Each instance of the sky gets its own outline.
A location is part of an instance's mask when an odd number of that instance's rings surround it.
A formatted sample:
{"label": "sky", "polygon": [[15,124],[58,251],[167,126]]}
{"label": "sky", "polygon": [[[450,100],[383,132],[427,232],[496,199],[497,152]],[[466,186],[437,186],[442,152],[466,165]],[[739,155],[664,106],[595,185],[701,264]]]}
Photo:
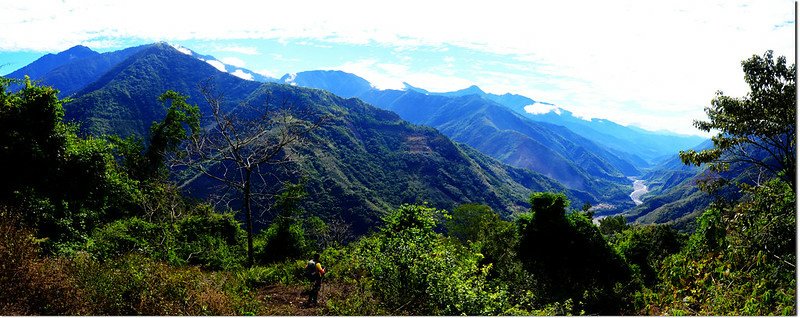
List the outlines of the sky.
{"label": "sky", "polygon": [[[784,0],[737,1],[448,1],[216,1],[50,1],[0,0],[0,65],[0,74],[10,73],[47,53],[57,53],[80,43],[102,53],[163,40],[214,57],[223,62],[273,77],[309,70],[334,69],[354,73],[381,89],[402,88],[404,82],[434,92],[452,91],[475,85],[492,94],[515,93],[558,106],[586,119],[601,118],[650,130],[663,130],[683,134],[702,134],[692,126],[692,119],[705,119],[704,109],[719,90],[730,96],[744,96],[747,92],[740,63],[751,56],[771,50],[793,62],[795,54],[794,1]],[[548,110],[546,104],[535,104],[527,109],[537,112]]]}

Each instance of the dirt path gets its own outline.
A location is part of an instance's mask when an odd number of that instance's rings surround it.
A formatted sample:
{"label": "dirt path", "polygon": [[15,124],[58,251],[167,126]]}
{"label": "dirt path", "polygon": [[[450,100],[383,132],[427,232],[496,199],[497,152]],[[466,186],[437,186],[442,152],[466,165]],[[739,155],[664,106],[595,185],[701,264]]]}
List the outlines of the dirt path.
{"label": "dirt path", "polygon": [[324,305],[327,299],[325,295],[321,293],[318,300],[318,305],[312,307],[306,306],[307,295],[302,294],[307,288],[306,286],[298,285],[293,286],[275,285],[259,288],[259,299],[263,300],[267,309],[265,313],[259,313],[263,315],[298,316],[318,316],[323,314]]}

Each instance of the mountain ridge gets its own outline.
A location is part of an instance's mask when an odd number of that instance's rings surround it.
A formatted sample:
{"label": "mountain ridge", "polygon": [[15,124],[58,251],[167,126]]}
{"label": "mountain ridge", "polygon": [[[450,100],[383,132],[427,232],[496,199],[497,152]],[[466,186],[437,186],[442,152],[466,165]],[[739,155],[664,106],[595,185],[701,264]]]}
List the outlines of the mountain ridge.
{"label": "mountain ridge", "polygon": [[[355,99],[345,99],[324,91],[274,83],[261,83],[244,80],[220,71],[169,46],[156,44],[149,46],[120,63],[102,77],[80,91],[75,99],[65,106],[69,118],[88,126],[91,133],[119,133],[123,135],[145,135],[151,119],[163,115],[163,108],[155,98],[167,88],[188,93],[192,103],[198,100],[197,85],[211,77],[217,88],[225,92],[227,110],[234,111],[243,102],[256,103],[275,98],[318,110],[338,114],[339,123],[313,132],[316,147],[295,149],[317,159],[306,161],[298,168],[310,177],[307,186],[310,198],[303,203],[304,208],[312,213],[331,218],[340,216],[352,223],[362,232],[379,222],[381,214],[403,203],[420,203],[425,200],[435,207],[451,209],[458,203],[474,202],[487,204],[506,217],[527,210],[527,195],[534,191],[553,191],[566,193],[576,203],[597,201],[591,194],[570,189],[538,173],[505,165],[463,145],[457,144],[434,129],[408,123],[392,112],[379,109]],[[207,181],[199,180],[186,188],[195,195],[207,190]],[[198,102],[203,112],[205,103]]]}
{"label": "mountain ridge", "polygon": [[[370,89],[365,92],[366,84],[360,89],[363,93],[355,94],[352,89],[344,90],[338,85],[326,86],[332,80],[320,81],[316,79],[322,71],[309,71],[293,74],[292,79],[293,84],[327,90],[344,97],[357,97],[376,106],[396,112],[410,122],[435,127],[458,142],[463,142],[508,164],[540,172],[559,181],[572,188],[612,198],[617,205],[627,205],[629,200],[627,193],[630,185],[625,175],[639,175],[638,169],[623,159],[598,147],[587,140],[559,126],[531,121],[493,101],[484,98],[478,94],[469,94],[462,96],[450,96],[438,94],[425,94],[407,84],[408,91]],[[367,82],[355,75],[343,72],[333,73],[325,71],[326,78],[333,74],[343,77],[337,83],[354,82],[356,77],[361,82]],[[477,93],[480,88],[474,87],[468,90]],[[593,176],[588,175],[587,169],[593,171]],[[596,154],[603,154],[602,158]]]}

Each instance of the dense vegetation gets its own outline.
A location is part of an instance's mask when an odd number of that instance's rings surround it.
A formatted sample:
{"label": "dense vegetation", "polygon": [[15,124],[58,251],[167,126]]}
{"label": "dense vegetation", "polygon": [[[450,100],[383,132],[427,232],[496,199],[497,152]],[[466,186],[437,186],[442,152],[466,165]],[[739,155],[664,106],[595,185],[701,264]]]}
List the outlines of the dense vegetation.
{"label": "dense vegetation", "polygon": [[[792,184],[781,178],[787,172],[778,170],[773,178],[753,184],[739,184],[742,196],[734,201],[718,201],[701,214],[693,234],[683,234],[667,225],[629,225],[623,217],[603,218],[596,226],[588,205],[572,211],[566,194],[539,191],[528,195],[529,210],[504,219],[487,204],[465,204],[445,211],[426,204],[403,204],[390,209],[368,233],[356,237],[347,235],[347,227],[301,206],[309,194],[302,183],[286,183],[274,203],[280,214],[255,236],[255,265],[247,262],[246,233],[232,211],[217,211],[207,203],[183,196],[170,180],[164,159],[180,151],[176,145],[199,128],[198,109],[187,104],[184,96],[172,91],[163,92],[161,100],[165,115],[153,123],[147,138],[81,135],[76,126],[63,123],[64,111],[56,90],[26,82],[19,92],[8,92],[11,80],[1,79],[0,88],[0,169],[4,177],[0,190],[0,313],[15,315],[195,315],[306,314],[355,315],[542,315],[601,314],[796,315],[796,194]],[[322,251],[321,261],[328,267],[320,307],[305,308],[296,303],[305,283],[302,274],[306,259],[315,251]]]}
{"label": "dense vegetation", "polygon": [[464,143],[492,157],[512,166],[539,172],[558,181],[569,188],[588,192],[598,199],[594,203],[604,202],[616,205],[618,212],[631,203],[628,197],[631,185],[625,176],[639,174],[639,170],[626,160],[564,127],[533,121],[481,96],[473,94],[446,96],[439,94],[425,94],[417,91],[379,90],[372,88],[366,81],[355,75],[337,71],[310,71],[296,74],[283,80],[301,86],[323,89],[344,97],[356,97],[378,107],[395,112],[403,119],[416,124],[434,127],[453,140]]}
{"label": "dense vegetation", "polygon": [[[356,233],[363,234],[379,222],[383,213],[404,203],[428,202],[435,208],[451,209],[461,203],[477,200],[505,216],[527,209],[526,197],[532,191],[550,191],[565,192],[572,201],[596,204],[597,198],[583,191],[571,190],[539,173],[507,166],[467,146],[455,143],[434,129],[410,124],[391,112],[376,108],[356,99],[344,99],[324,91],[271,83],[247,81],[219,71],[207,63],[180,52],[165,44],[154,44],[143,48],[108,71],[74,96],[74,101],[65,104],[65,119],[81,123],[80,131],[94,135],[148,136],[151,122],[162,120],[166,110],[154,101],[167,90],[177,91],[188,96],[187,103],[199,106],[202,127],[212,125],[212,109],[199,88],[207,85],[220,95],[220,110],[240,119],[239,125],[256,120],[250,113],[237,112],[244,108],[254,109],[268,105],[274,109],[286,104],[295,109],[294,117],[304,119],[303,112],[332,118],[325,125],[308,136],[310,147],[293,146],[294,154],[311,159],[297,162],[266,183],[269,187],[286,181],[297,183],[303,175],[307,177],[306,189],[310,199],[299,203],[304,209],[329,221],[340,218],[351,225]],[[208,179],[185,176],[180,184],[182,189],[201,199],[223,193],[215,188],[220,184]],[[275,213],[256,213],[254,225],[257,230],[266,225]],[[238,211],[238,201],[233,200],[230,206]],[[266,203],[257,208],[260,212],[272,204]]]}

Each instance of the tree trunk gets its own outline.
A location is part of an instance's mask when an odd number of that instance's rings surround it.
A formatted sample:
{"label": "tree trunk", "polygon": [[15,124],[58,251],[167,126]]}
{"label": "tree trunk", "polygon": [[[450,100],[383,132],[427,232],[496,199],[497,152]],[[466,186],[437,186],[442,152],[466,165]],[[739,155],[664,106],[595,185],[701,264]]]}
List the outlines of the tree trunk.
{"label": "tree trunk", "polygon": [[247,249],[248,257],[247,263],[249,268],[254,265],[253,238],[253,226],[252,222],[251,199],[251,171],[247,170],[245,172],[245,181],[243,190],[244,210],[246,218],[247,235],[248,245]]}

